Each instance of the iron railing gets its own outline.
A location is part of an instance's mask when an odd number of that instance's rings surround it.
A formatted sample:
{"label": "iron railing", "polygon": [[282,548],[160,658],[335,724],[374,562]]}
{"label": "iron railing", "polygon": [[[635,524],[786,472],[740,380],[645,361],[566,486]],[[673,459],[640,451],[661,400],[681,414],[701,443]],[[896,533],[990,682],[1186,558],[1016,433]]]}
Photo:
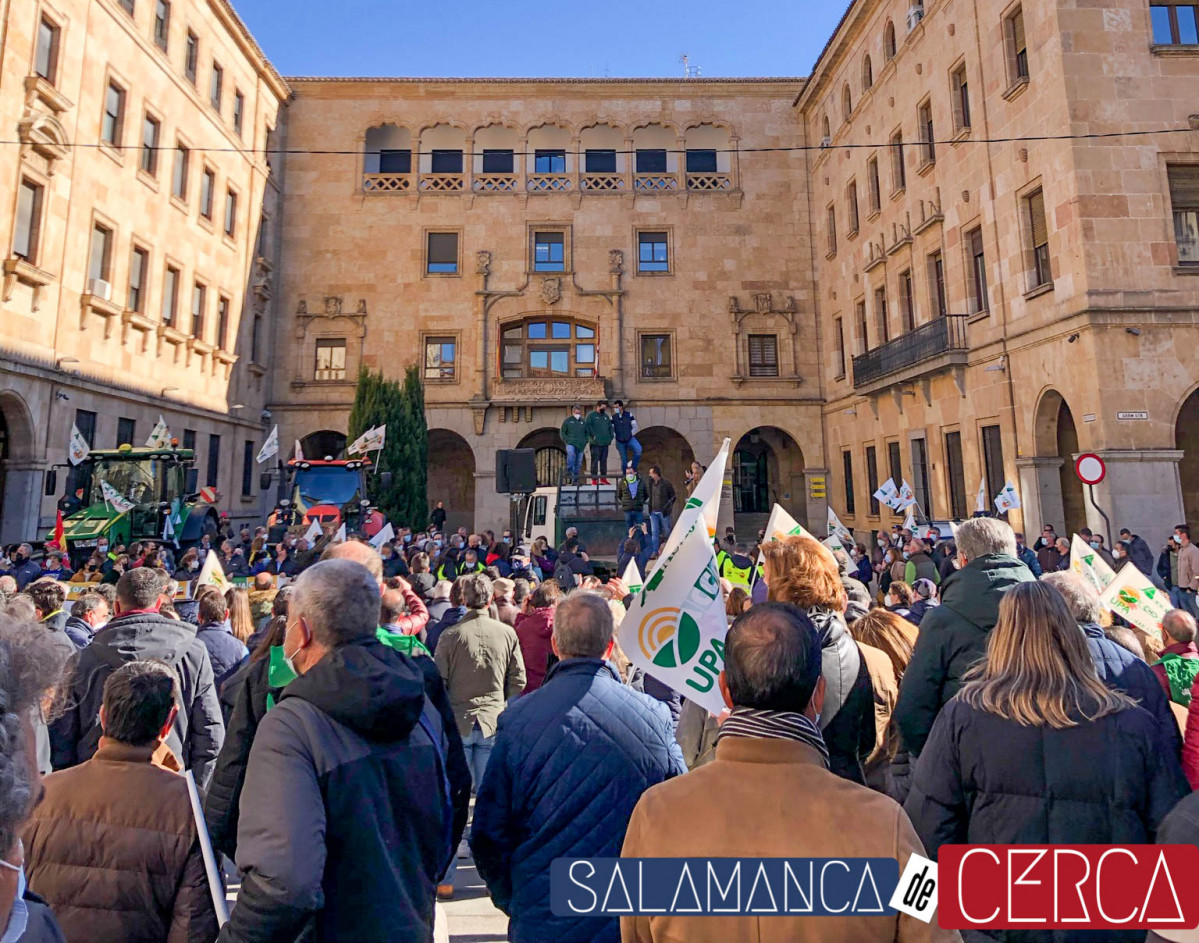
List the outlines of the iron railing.
{"label": "iron railing", "polygon": [[947,315],[933,320],[889,342],[853,358],[853,379],[855,388],[859,388],[902,370],[951,351],[963,351],[968,350],[965,315]]}

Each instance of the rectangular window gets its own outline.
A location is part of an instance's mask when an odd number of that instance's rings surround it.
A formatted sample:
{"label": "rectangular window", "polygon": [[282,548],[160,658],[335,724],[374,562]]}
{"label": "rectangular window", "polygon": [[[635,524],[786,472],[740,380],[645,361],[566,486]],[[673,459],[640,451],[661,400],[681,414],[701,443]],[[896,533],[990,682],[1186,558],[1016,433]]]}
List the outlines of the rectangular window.
{"label": "rectangular window", "polygon": [[860,353],[865,353],[870,349],[869,344],[868,325],[867,308],[865,300],[856,302],[855,311],[859,345],[858,349]]}
{"label": "rectangular window", "polygon": [[942,253],[938,251],[928,255],[928,273],[930,296],[933,309],[939,317],[945,317],[947,313],[947,305],[944,272],[944,266]]}
{"label": "rectangular window", "polygon": [[461,174],[463,170],[463,150],[439,149],[434,149],[430,156],[431,173]]}
{"label": "rectangular window", "polygon": [[935,136],[931,102],[927,101],[918,108],[918,126],[921,137],[923,162],[927,163],[935,161]]}
{"label": "rectangular window", "polygon": [[845,377],[846,373],[846,359],[844,337],[844,330],[842,318],[839,317],[834,319],[835,366],[836,370],[835,378],[840,379]]}
{"label": "rectangular window", "polygon": [[411,162],[412,152],[408,149],[388,149],[379,151],[379,174],[405,175],[411,173]]}
{"label": "rectangular window", "polygon": [[880,502],[875,496],[880,484],[878,478],[877,454],[875,446],[870,445],[865,448],[867,479],[867,486],[869,494],[869,515],[876,517],[880,515]]}
{"label": "rectangular window", "polygon": [[535,153],[535,173],[540,174],[562,174],[566,172],[566,156],[564,150],[553,150],[537,149]]}
{"label": "rectangular window", "polygon": [[189,148],[180,143],[177,143],[174,160],[172,180],[172,196],[186,201],[189,172],[190,154]]}
{"label": "rectangular window", "polygon": [[1032,248],[1032,283],[1029,288],[1034,288],[1051,283],[1052,279],[1048,242],[1047,223],[1042,189],[1039,188],[1024,198],[1025,210],[1029,235],[1029,241]]}
{"label": "rectangular window", "polygon": [[972,308],[971,313],[980,313],[988,310],[988,300],[987,277],[981,226],[968,233],[966,239],[969,268],[969,279],[970,300]]}
{"label": "rectangular window", "polygon": [[534,236],[534,271],[564,271],[564,232],[537,232]]}
{"label": "rectangular window", "polygon": [[216,177],[215,171],[206,167],[202,175],[200,197],[200,214],[205,218],[211,220],[214,212],[215,184]]}
{"label": "rectangular window", "polygon": [[1197,34],[1197,6],[1188,4],[1150,5],[1153,36],[1153,44],[1158,45],[1199,45],[1199,34]]}
{"label": "rectangular window", "polygon": [[879,212],[881,208],[881,192],[879,168],[877,157],[871,157],[868,162],[867,167],[870,212],[872,215]]}
{"label": "rectangular window", "polygon": [[638,272],[669,272],[668,237],[667,232],[638,232]]}
{"label": "rectangular window", "polygon": [[858,232],[859,228],[859,211],[857,186],[856,181],[851,181],[847,188],[847,197],[849,220],[848,224],[849,226],[848,233],[851,235]]}
{"label": "rectangular window", "polygon": [[218,347],[224,350],[230,350],[228,333],[229,327],[230,299],[225,296],[218,296],[218,311],[217,330],[215,342]]}
{"label": "rectangular window", "polygon": [[957,131],[970,130],[971,124],[968,82],[965,63],[964,63],[951,75],[951,85],[955,127]]}
{"label": "rectangular window", "polygon": [[101,141],[115,147],[120,146],[124,114],[125,98],[125,91],[114,82],[110,82],[106,88],[104,112],[101,133]]}
{"label": "rectangular window", "polygon": [[232,116],[234,131],[240,138],[243,133],[243,128],[245,101],[243,93],[239,90],[235,90],[233,101],[233,112]]}
{"label": "rectangular window", "polygon": [[164,324],[170,325],[175,322],[178,305],[178,297],[180,278],[180,270],[168,264],[165,271],[163,289],[161,319]]}
{"label": "rectangular window", "polygon": [[777,335],[771,334],[748,334],[749,367],[750,377],[777,377],[779,373],[777,342]]}
{"label": "rectangular window", "polygon": [[916,325],[912,278],[910,270],[900,273],[898,286],[899,292],[900,311],[905,332],[910,332],[915,330]]}
{"label": "rectangular window", "polygon": [[140,158],[140,169],[151,176],[156,176],[158,167],[158,151],[161,125],[159,121],[148,113],[144,118],[142,148]]}
{"label": "rectangular window", "polygon": [[663,149],[637,149],[636,154],[636,174],[658,174],[667,172],[667,151]]}
{"label": "rectangular window", "polygon": [[458,269],[458,232],[429,232],[427,236],[426,273],[456,273]]}
{"label": "rectangular window", "polygon": [[118,448],[123,445],[128,445],[133,446],[137,444],[135,441],[136,429],[136,422],[133,418],[118,418],[116,439],[114,447]]}
{"label": "rectangular window", "polygon": [[1180,265],[1199,265],[1199,165],[1170,165],[1167,169],[1178,255]]}
{"label": "rectangular window", "polygon": [[225,236],[234,237],[236,228],[237,206],[238,195],[233,189],[227,189],[224,225]]}
{"label": "rectangular window", "polygon": [[245,440],[243,450],[243,458],[241,480],[241,497],[251,497],[253,493],[253,482],[256,453],[255,442],[251,440]]}
{"label": "rectangular window", "polygon": [[182,445],[183,449],[195,452],[196,448],[197,435],[195,430],[189,429],[183,429]]}
{"label": "rectangular window", "polygon": [[194,86],[197,80],[199,45],[199,37],[189,29],[187,33],[184,69],[185,76]]}
{"label": "rectangular window", "polygon": [[716,173],[718,168],[717,153],[716,149],[687,149],[686,154],[686,173]]}
{"label": "rectangular window", "polygon": [[826,232],[827,240],[827,253],[831,255],[836,253],[837,249],[836,219],[835,206],[830,204],[827,208]]}
{"label": "rectangular window", "polygon": [[195,282],[193,289],[191,315],[192,319],[191,326],[191,333],[193,337],[203,341],[206,310],[206,299],[207,287],[201,283]]}
{"label": "rectangular window", "polygon": [[127,309],[140,313],[144,313],[149,265],[149,251],[140,247],[135,247],[132,252],[130,266],[127,305]]}
{"label": "rectangular window", "polygon": [[38,259],[44,190],[42,186],[28,179],[23,178],[19,187],[16,223],[13,246],[14,255],[32,264],[36,264]]}
{"label": "rectangular window", "polygon": [[131,16],[133,16],[135,11],[135,0],[118,0],[120,6]]}
{"label": "rectangular window", "polygon": [[890,142],[893,183],[893,192],[898,192],[906,188],[906,170],[904,160],[904,149],[902,132],[896,132],[892,137]]}
{"label": "rectangular window", "polygon": [[617,173],[616,153],[615,149],[588,149],[585,153],[585,172],[589,174],[596,173]]}
{"label": "rectangular window", "polygon": [[159,48],[164,51],[168,50],[170,17],[171,5],[169,0],[156,0],[154,28],[154,41]]}
{"label": "rectangular window", "polygon": [[929,483],[929,476],[927,447],[925,438],[916,438],[911,440],[911,450],[913,479],[912,483],[913,493],[919,507],[930,520],[935,516],[932,504],[932,495]]}
{"label": "rectangular window", "polygon": [[998,425],[982,427],[981,434],[984,453],[984,467],[989,499],[999,494],[1006,484],[1004,468],[1001,429]]}
{"label": "rectangular window", "polygon": [[209,448],[207,462],[207,469],[206,486],[217,487],[219,477],[220,455],[220,445],[221,437],[216,434],[209,434]]}
{"label": "rectangular window", "polygon": [[210,105],[219,112],[222,106],[223,78],[223,69],[215,60],[212,64],[210,80]]}
{"label": "rectangular window", "polygon": [[79,432],[90,448],[95,447],[95,435],[97,414],[93,411],[78,409],[75,412],[75,425]]}
{"label": "rectangular window", "polygon": [[512,174],[514,167],[514,154],[512,150],[494,149],[484,149],[482,157],[482,174]]}
{"label": "rectangular window", "polygon": [[456,375],[456,339],[452,337],[428,337],[425,341],[424,380],[453,380]]}
{"label": "rectangular window", "polygon": [[92,280],[98,280],[109,281],[111,262],[112,239],[113,235],[112,230],[100,224],[96,224],[93,231],[90,250],[88,277]]}
{"label": "rectangular window", "polygon": [[1005,22],[1005,37],[1009,67],[1009,77],[1013,85],[1022,80],[1027,80],[1030,76],[1024,19],[1022,9],[1019,5],[1007,18]]}
{"label": "rectangular window", "polygon": [[339,339],[317,339],[315,350],[315,379],[319,381],[341,381],[346,379],[346,341],[343,337]]}
{"label": "rectangular window", "polygon": [[843,451],[843,466],[845,509],[847,515],[855,515],[856,507],[854,485],[852,451]]}
{"label": "rectangular window", "polygon": [[61,29],[49,20],[43,17],[39,21],[35,59],[35,73],[40,77],[52,85],[56,83],[59,48],[61,35]]}
{"label": "rectangular window", "polygon": [[884,285],[874,290],[874,310],[878,341],[880,346],[890,342],[889,331],[886,290]]}
{"label": "rectangular window", "polygon": [[963,520],[967,517],[966,490],[961,435],[957,431],[945,433],[945,446],[948,487],[951,506],[951,516],[953,520]]}
{"label": "rectangular window", "polygon": [[645,379],[665,379],[672,377],[672,339],[670,334],[641,334],[640,339],[641,369],[641,377]]}
{"label": "rectangular window", "polygon": [[900,444],[898,441],[892,441],[887,443],[889,474],[897,489],[901,486],[903,479]]}
{"label": "rectangular window", "polygon": [[260,350],[260,342],[262,321],[263,319],[261,314],[255,311],[253,315],[250,344],[250,359],[252,363],[259,363],[258,355]]}

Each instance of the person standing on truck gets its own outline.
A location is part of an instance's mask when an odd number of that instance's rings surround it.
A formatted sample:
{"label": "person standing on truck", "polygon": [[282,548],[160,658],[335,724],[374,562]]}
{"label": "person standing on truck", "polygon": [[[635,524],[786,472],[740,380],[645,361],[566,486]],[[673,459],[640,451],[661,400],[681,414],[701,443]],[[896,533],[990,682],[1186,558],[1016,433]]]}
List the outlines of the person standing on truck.
{"label": "person standing on truck", "polygon": [[626,411],[621,400],[613,401],[614,414],[612,420],[616,445],[620,457],[622,470],[631,465],[636,471],[642,452],[642,447],[636,438],[639,428],[636,418],[631,412]]}
{"label": "person standing on truck", "polygon": [[617,498],[620,509],[624,513],[626,526],[630,528],[639,528],[643,521],[643,512],[648,496],[648,489],[645,482],[637,473],[631,462],[627,468],[624,478],[619,482],[617,489]]}
{"label": "person standing on truck", "polygon": [[649,470],[649,481],[648,509],[651,532],[650,541],[652,553],[656,554],[666,536],[670,530],[670,522],[676,495],[673,485],[662,476],[660,465],[652,465]]}
{"label": "person standing on truck", "polygon": [[585,427],[590,443],[592,474],[601,478],[601,483],[606,484],[608,450],[614,438],[613,422],[607,411],[607,400],[601,400],[596,404],[596,408],[586,418]]}
{"label": "person standing on truck", "polygon": [[566,418],[561,427],[560,434],[566,449],[567,473],[568,482],[578,484],[584,450],[588,442],[587,426],[582,417],[582,407],[577,404],[572,407],[571,415]]}

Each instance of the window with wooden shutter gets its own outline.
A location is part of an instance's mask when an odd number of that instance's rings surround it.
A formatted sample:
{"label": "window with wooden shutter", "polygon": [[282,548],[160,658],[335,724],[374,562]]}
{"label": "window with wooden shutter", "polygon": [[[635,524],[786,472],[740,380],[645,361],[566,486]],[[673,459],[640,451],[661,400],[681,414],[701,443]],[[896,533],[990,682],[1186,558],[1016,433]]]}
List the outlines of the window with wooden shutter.
{"label": "window with wooden shutter", "polygon": [[839,317],[834,319],[835,353],[836,378],[843,379],[846,374],[846,364],[843,319]]}
{"label": "window with wooden shutter", "polygon": [[852,452],[843,451],[843,469],[845,504],[845,511],[847,515],[854,515],[856,511],[856,505],[854,484]]}
{"label": "window with wooden shutter", "polygon": [[879,212],[881,207],[881,191],[878,161],[877,157],[873,157],[868,161],[867,170],[868,174],[869,200],[870,214],[875,214]]}
{"label": "window with wooden shutter", "polygon": [[28,179],[22,179],[19,189],[17,215],[13,246],[14,255],[32,264],[36,264],[42,213],[42,206],[44,190],[42,186]]}
{"label": "window with wooden shutter", "polygon": [[961,436],[959,431],[945,433],[945,446],[948,486],[951,508],[951,516],[953,520],[964,520],[967,515],[965,478]]}
{"label": "window with wooden shutter", "polygon": [[859,353],[865,353],[869,348],[868,323],[866,302],[863,300],[857,302],[855,307],[859,344]]}
{"label": "window with wooden shutter", "polygon": [[456,273],[458,269],[458,232],[429,232],[427,236],[427,258],[426,269],[428,273]]}
{"label": "window with wooden shutter", "polygon": [[1027,195],[1025,201],[1033,259],[1031,289],[1048,284],[1052,281],[1048,243],[1047,221],[1045,213],[1043,192],[1040,188]]}
{"label": "window with wooden shutter", "polygon": [[880,513],[880,503],[875,494],[879,488],[876,446],[870,445],[865,448],[867,483],[867,489],[869,497],[869,515],[877,517]]}
{"label": "window with wooden shutter", "polygon": [[847,196],[849,216],[849,235],[857,233],[859,229],[859,212],[857,186],[856,181],[851,181],[848,186],[847,191]]}
{"label": "window with wooden shutter", "polygon": [[874,297],[874,310],[876,323],[878,331],[878,338],[880,346],[889,342],[889,330],[886,291],[885,287],[880,287],[875,290]]}
{"label": "window with wooden shutter", "polygon": [[777,336],[772,334],[752,334],[748,336],[749,370],[751,377],[777,377],[779,373],[777,343]]}
{"label": "window with wooden shutter", "polygon": [[1180,265],[1199,265],[1199,165],[1172,165],[1167,168]]}

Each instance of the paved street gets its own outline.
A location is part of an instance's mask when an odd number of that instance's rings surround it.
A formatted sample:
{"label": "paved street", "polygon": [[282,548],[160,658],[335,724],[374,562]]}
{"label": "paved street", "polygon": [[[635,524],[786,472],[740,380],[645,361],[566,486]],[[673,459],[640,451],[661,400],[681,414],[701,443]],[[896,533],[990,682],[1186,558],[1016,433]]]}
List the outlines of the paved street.
{"label": "paved street", "polygon": [[[447,940],[451,943],[489,943],[507,940],[507,917],[493,905],[484,885],[469,856],[460,858],[455,878],[455,900],[438,904],[438,916],[435,939],[436,943]],[[443,936],[443,915],[448,918],[449,936]],[[465,840],[459,852],[467,851]]]}

